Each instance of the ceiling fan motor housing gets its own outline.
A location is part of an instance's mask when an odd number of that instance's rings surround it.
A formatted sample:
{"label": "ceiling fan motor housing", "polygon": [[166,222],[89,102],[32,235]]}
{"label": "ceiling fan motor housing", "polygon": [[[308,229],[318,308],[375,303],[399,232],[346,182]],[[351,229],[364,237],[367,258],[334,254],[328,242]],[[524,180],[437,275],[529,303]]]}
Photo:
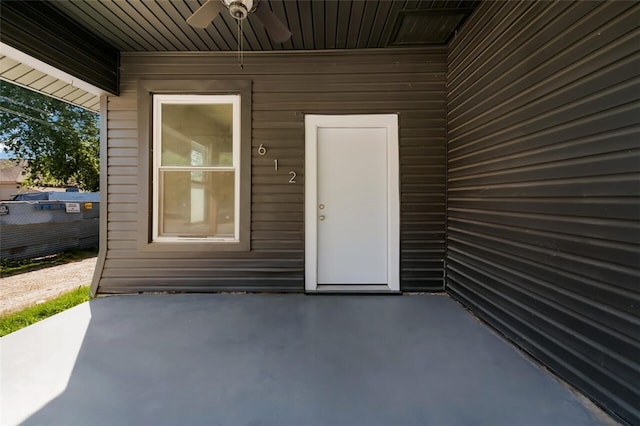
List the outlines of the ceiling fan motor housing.
{"label": "ceiling fan motor housing", "polygon": [[252,12],[255,8],[256,2],[252,0],[224,0],[224,2],[227,6],[231,16],[237,20],[242,20],[247,18],[248,13]]}

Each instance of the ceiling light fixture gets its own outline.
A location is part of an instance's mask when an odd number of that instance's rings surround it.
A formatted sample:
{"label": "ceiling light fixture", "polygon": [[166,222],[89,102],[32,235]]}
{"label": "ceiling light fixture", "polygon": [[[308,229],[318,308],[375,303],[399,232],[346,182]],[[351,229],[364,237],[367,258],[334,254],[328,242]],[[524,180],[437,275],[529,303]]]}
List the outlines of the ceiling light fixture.
{"label": "ceiling light fixture", "polygon": [[254,11],[256,7],[256,3],[252,0],[223,0],[229,11],[231,16],[235,19],[239,21],[243,20],[247,18],[248,14]]}

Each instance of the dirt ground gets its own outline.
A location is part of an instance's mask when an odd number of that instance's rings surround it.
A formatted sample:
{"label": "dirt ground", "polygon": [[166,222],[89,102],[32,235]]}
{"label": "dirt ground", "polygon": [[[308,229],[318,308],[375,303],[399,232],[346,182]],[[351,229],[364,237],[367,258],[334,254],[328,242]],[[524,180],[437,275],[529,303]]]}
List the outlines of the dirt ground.
{"label": "dirt ground", "polygon": [[77,287],[90,284],[96,263],[97,258],[93,257],[79,261],[51,267],[12,276],[0,278],[0,315],[10,313],[32,305],[46,301]]}

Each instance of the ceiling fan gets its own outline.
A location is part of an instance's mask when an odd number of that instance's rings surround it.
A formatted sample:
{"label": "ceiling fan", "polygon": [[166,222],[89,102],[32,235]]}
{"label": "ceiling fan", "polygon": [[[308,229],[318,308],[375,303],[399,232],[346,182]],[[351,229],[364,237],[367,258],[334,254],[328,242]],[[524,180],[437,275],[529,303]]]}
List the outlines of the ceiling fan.
{"label": "ceiling fan", "polygon": [[283,43],[291,37],[291,33],[289,29],[269,8],[265,0],[208,0],[199,8],[186,20],[189,25],[198,28],[204,28],[208,26],[217,15],[226,9],[234,19],[240,22],[247,18],[249,13],[253,13],[264,26],[270,38],[277,43]]}

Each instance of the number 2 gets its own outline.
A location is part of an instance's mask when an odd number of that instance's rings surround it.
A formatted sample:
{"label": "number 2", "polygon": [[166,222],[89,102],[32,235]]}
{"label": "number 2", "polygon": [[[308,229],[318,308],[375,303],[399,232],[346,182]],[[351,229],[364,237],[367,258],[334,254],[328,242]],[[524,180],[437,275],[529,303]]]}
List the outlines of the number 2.
{"label": "number 2", "polygon": [[292,176],[291,177],[289,181],[290,184],[294,184],[296,183],[296,179],[295,181],[297,175],[295,171],[291,171],[288,173]]}

